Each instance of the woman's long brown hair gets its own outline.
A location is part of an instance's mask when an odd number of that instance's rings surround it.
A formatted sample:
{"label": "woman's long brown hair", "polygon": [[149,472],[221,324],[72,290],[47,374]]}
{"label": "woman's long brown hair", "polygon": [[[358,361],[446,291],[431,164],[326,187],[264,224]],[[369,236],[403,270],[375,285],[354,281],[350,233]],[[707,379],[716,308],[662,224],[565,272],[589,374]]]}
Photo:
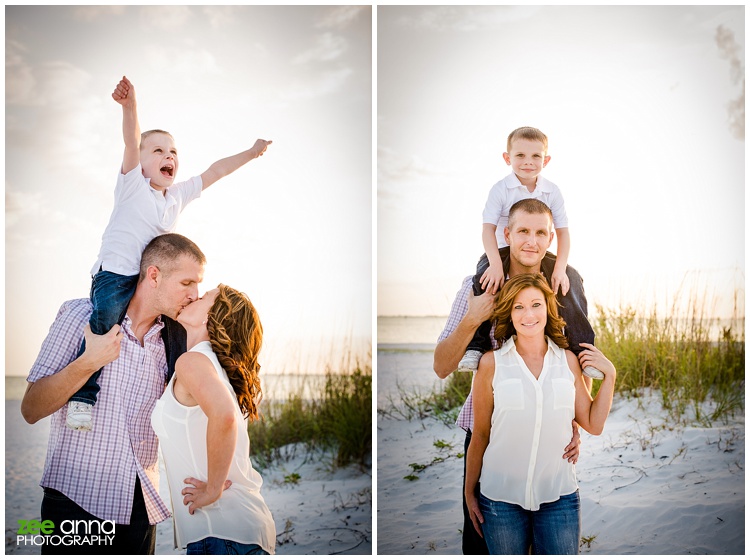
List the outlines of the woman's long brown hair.
{"label": "woman's long brown hair", "polygon": [[262,398],[262,394],[259,375],[260,366],[258,359],[262,343],[263,329],[256,310],[246,295],[228,286],[220,284],[217,296],[208,314],[207,326],[212,348],[225,371],[233,388],[244,417],[253,420],[258,418],[257,406]]}
{"label": "woman's long brown hair", "polygon": [[500,344],[517,333],[511,319],[511,314],[515,298],[523,289],[531,287],[539,289],[544,294],[547,310],[547,321],[545,327],[545,334],[560,348],[567,348],[569,344],[563,330],[566,322],[559,316],[556,298],[545,278],[539,273],[527,273],[514,276],[508,280],[495,297],[495,307],[490,318],[495,325],[494,339]]}

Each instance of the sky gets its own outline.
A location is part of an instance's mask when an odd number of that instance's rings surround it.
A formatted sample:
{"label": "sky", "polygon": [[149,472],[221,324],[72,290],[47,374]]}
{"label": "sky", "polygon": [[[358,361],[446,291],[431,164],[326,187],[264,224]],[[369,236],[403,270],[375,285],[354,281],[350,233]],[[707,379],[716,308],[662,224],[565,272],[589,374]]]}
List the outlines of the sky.
{"label": "sky", "polygon": [[6,6],[6,167],[5,198],[6,375],[26,376],[62,302],[89,295],[91,270],[112,209],[114,188],[123,153],[121,108],[110,95],[124,74],[135,86],[141,129],[161,128],[172,132],[181,158],[177,181],[201,174],[216,160],[249,149],[258,137],[274,141],[265,154],[214,185],[184,210],[176,230],[199,244],[208,260],[201,292],[224,283],[246,292],[257,308],[264,326],[264,348],[260,360],[265,372],[308,373],[348,366],[349,358],[369,360],[372,337],[372,91],[372,15],[370,7],[160,6]]}
{"label": "sky", "polygon": [[664,310],[683,295],[706,296],[711,313],[731,314],[736,294],[744,310],[744,51],[744,6],[379,6],[377,14],[377,280],[377,315],[446,315],[464,277],[473,274],[481,253],[482,210],[491,186],[511,172],[502,159],[508,133],[520,126],[535,126],[548,135],[551,160],[542,174],[560,187],[566,203],[571,239],[570,263],[582,274],[590,307],[644,306]]}

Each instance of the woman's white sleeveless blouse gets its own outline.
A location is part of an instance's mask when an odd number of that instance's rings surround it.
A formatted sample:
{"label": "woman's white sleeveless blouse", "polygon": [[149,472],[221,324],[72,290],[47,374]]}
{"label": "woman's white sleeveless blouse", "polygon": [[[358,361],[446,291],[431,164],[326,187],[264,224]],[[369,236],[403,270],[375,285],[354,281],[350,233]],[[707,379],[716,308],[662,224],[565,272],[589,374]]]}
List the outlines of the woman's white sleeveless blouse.
{"label": "woman's white sleeveless blouse", "polygon": [[528,510],[537,511],[541,504],[556,501],[562,496],[572,493],[578,488],[574,465],[562,457],[565,447],[570,443],[575,409],[575,392],[574,377],[567,363],[565,352],[548,338],[548,347],[542,371],[538,379],[534,377],[515,348],[514,339],[510,338],[499,350],[495,351],[495,372],[493,381],[494,405],[489,442],[484,455],[480,483],[481,493],[492,500],[516,504]]}
{"label": "woman's white sleeveless blouse", "polygon": [[[262,479],[259,473],[253,469],[249,456],[249,441],[246,422],[234,398],[237,421],[236,446],[228,477],[233,484],[224,491],[220,499],[208,506],[197,509],[192,516],[182,501],[181,491],[186,485],[182,481],[189,476],[207,482],[207,417],[199,406],[186,407],[177,401],[173,392],[174,376],[162,396],[157,402],[151,418],[152,425],[158,437],[166,469],[172,503],[175,528],[175,541],[178,548],[185,548],[188,544],[210,536],[247,544],[257,544],[270,553],[274,552],[276,538],[273,518],[260,493]],[[189,351],[202,353],[210,359],[224,384],[234,397],[235,393],[209,342],[204,340]]]}

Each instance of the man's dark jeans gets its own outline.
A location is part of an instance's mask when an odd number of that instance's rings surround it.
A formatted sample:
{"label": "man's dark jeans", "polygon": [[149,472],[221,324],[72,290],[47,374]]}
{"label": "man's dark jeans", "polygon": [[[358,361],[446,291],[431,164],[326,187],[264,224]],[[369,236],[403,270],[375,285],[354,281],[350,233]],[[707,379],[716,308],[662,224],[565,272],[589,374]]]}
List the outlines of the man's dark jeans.
{"label": "man's dark jeans", "polygon": [[[594,344],[595,334],[588,320],[587,303],[581,276],[572,266],[566,266],[566,272],[570,282],[570,288],[565,297],[557,293],[557,298],[560,316],[564,319],[566,324],[565,331],[572,352],[577,355],[582,351],[581,342]],[[492,326],[489,320],[483,323],[477,330],[466,350],[477,350],[483,353],[493,349],[490,335]],[[540,265],[541,272],[551,287],[551,279],[557,256],[547,251]],[[475,296],[484,293],[479,279],[489,266],[489,261],[485,253],[479,260],[473,286]],[[509,270],[510,262],[510,247],[499,248],[505,271]]]}
{"label": "man's dark jeans", "polygon": [[[109,555],[114,554],[144,555],[142,554],[155,554],[156,530],[155,524],[150,526],[140,481],[136,479],[132,514],[129,525],[115,524],[114,539],[110,545],[108,540],[99,544],[77,545],[63,543],[70,539],[62,531],[70,532],[71,522],[61,527],[64,521],[105,521],[90,514],[57,490],[45,488],[41,508],[41,521],[51,520],[54,524],[54,531],[50,536],[57,538],[50,539],[57,545],[42,544],[41,554]],[[76,536],[86,536],[82,523],[81,528],[75,532]],[[105,531],[111,531],[111,524],[104,523]],[[107,534],[94,529],[93,534],[102,535]],[[98,528],[100,523],[93,523],[92,528]]]}
{"label": "man's dark jeans", "polygon": [[[463,490],[464,486],[462,486],[462,503],[464,519],[462,542],[462,553],[465,555],[488,555],[489,553],[485,540],[476,531],[470,517]],[[467,430],[464,447],[464,483],[466,478],[466,464],[469,446],[471,439],[471,430]],[[479,493],[479,484],[477,484],[477,496]]]}

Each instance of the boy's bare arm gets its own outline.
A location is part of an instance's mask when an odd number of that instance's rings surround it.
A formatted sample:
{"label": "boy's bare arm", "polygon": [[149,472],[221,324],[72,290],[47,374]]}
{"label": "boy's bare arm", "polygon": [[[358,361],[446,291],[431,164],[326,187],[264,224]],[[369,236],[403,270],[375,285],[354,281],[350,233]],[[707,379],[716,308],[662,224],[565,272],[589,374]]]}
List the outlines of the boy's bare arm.
{"label": "boy's bare arm", "polygon": [[238,154],[224,158],[212,164],[201,176],[204,190],[218,180],[233,172],[253,159],[262,156],[266,149],[273,141],[258,139],[252,148]]}
{"label": "boy's bare arm", "polygon": [[483,289],[494,295],[503,285],[505,280],[505,273],[503,269],[503,264],[498,251],[496,233],[497,226],[489,223],[484,223],[482,233],[483,246],[489,262],[489,266],[480,279]]}
{"label": "boy's bare arm", "polygon": [[567,294],[570,286],[566,272],[566,268],[569,256],[571,243],[570,240],[569,228],[560,228],[555,230],[557,237],[557,249],[556,262],[552,276],[552,288],[555,293],[560,289],[563,296]]}
{"label": "boy's bare arm", "polygon": [[140,161],[140,139],[141,133],[137,115],[135,90],[131,82],[124,75],[122,80],[118,83],[112,95],[113,99],[122,106],[123,114],[123,138],[125,146],[121,173],[126,174],[136,168]]}

